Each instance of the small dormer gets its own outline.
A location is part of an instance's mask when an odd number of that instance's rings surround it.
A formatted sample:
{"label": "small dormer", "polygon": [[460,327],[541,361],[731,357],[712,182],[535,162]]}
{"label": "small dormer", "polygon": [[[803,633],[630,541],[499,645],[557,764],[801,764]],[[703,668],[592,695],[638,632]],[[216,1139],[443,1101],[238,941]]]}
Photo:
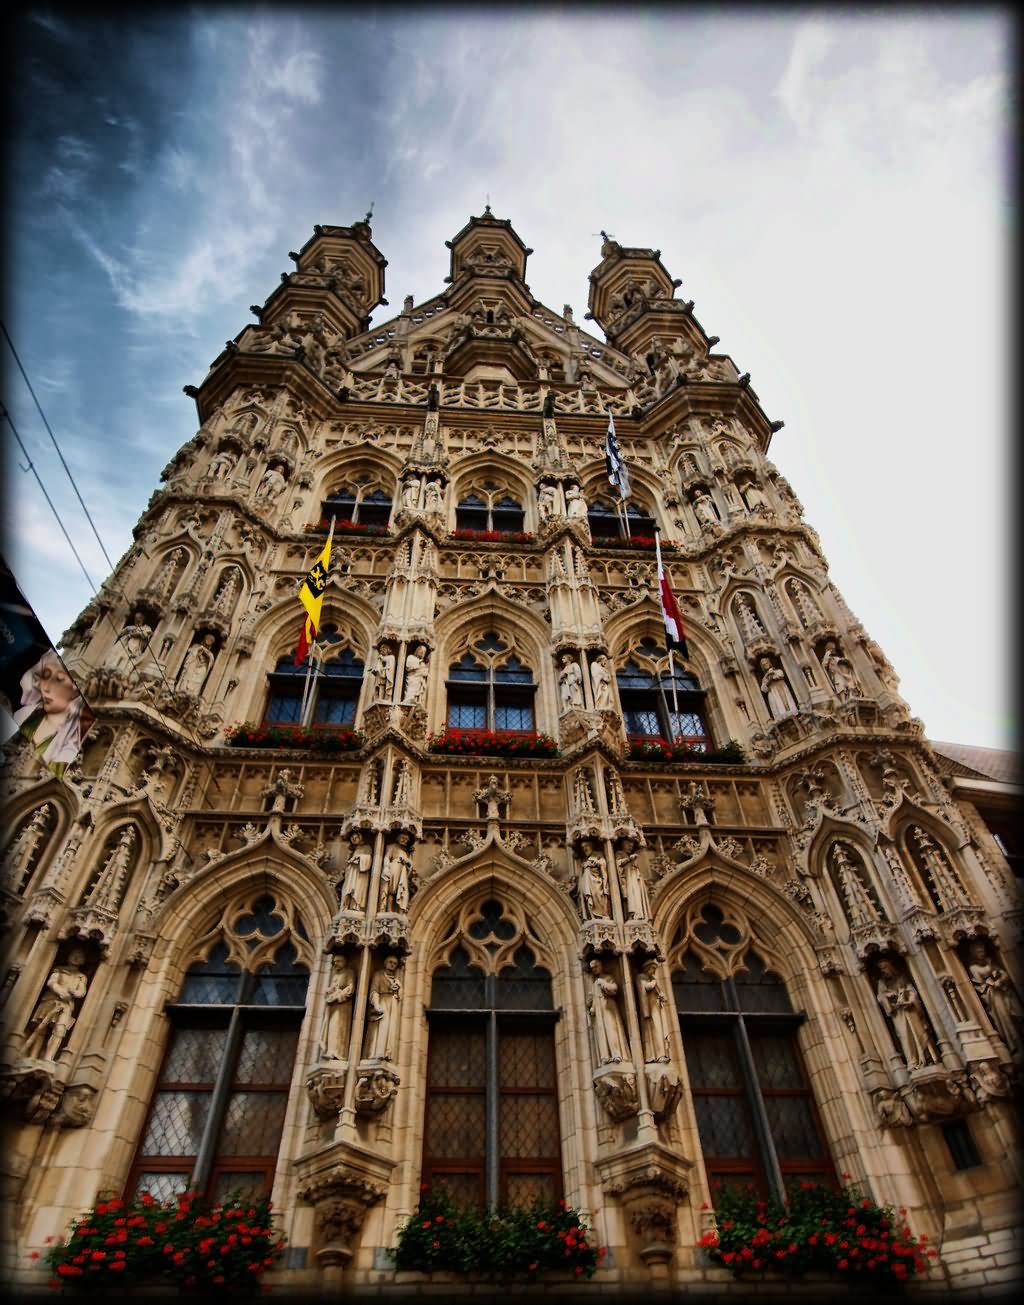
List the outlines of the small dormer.
{"label": "small dormer", "polygon": [[[672,279],[660,260],[660,250],[624,247],[606,235],[601,249],[602,260],[590,275],[589,318],[596,321],[609,339],[626,352],[633,352],[653,329],[680,331],[680,316],[688,307],[673,297],[681,281]],[[647,319],[642,326],[629,330],[642,319]]]}
{"label": "small dormer", "polygon": [[446,279],[455,285],[464,277],[494,278],[524,282],[527,257],[534,251],[524,245],[512,227],[510,220],[494,218],[488,204],[483,215],[470,217],[469,221],[455,237],[445,244],[451,251],[450,276]]}
{"label": "small dormer", "polygon": [[282,283],[265,304],[261,317],[262,324],[268,325],[296,310],[309,312],[314,309],[335,329],[348,338],[368,328],[371,311],[380,304],[387,304],[384,294],[384,270],[388,262],[372,243],[372,234],[368,219],[355,222],[349,227],[316,225],[312,236],[298,253],[290,254],[296,270],[282,275]]}

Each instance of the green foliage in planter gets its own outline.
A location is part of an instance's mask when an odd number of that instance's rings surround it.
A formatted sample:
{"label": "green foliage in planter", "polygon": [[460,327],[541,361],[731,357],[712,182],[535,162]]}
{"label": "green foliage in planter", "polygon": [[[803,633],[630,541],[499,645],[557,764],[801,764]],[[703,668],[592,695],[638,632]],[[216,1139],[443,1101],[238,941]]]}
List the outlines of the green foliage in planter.
{"label": "green foliage in planter", "polygon": [[735,740],[731,740],[722,748],[703,752],[693,745],[680,742],[669,742],[665,740],[644,740],[631,743],[627,755],[629,760],[642,760],[658,762],[681,761],[711,764],[746,764],[747,758],[742,748]]}
{"label": "green foliage in planter", "polygon": [[243,722],[233,724],[225,730],[225,741],[228,746],[279,749],[294,748],[326,753],[356,751],[364,745],[365,737],[361,732],[350,729],[334,729],[322,727],[308,728],[296,725],[278,724],[263,725]]}
{"label": "green foliage in planter", "polygon": [[251,1293],[260,1289],[260,1278],[281,1257],[285,1240],[272,1229],[271,1203],[235,1194],[214,1205],[192,1192],[161,1203],[145,1193],[127,1203],[116,1198],[97,1202],[93,1209],[73,1222],[65,1241],[50,1248],[45,1258],[53,1274],[50,1285],[104,1293],[113,1287],[166,1280],[188,1291],[208,1290],[223,1293]]}
{"label": "green foliage in planter", "polygon": [[712,1260],[731,1269],[734,1274],[771,1269],[791,1275],[817,1270],[868,1283],[892,1284],[925,1272],[936,1251],[927,1247],[927,1236],[914,1237],[905,1221],[906,1210],[877,1205],[849,1184],[838,1189],[802,1181],[783,1204],[774,1198],[765,1200],[748,1188],[726,1187],[714,1198],[717,1230],[705,1234],[700,1243]]}
{"label": "green foliage in planter", "polygon": [[397,1247],[390,1253],[398,1270],[443,1271],[510,1276],[556,1270],[590,1278],[606,1252],[588,1242],[589,1233],[579,1212],[566,1206],[564,1201],[554,1205],[538,1202],[528,1207],[505,1206],[490,1210],[457,1206],[444,1184],[423,1189],[419,1207],[399,1232]]}

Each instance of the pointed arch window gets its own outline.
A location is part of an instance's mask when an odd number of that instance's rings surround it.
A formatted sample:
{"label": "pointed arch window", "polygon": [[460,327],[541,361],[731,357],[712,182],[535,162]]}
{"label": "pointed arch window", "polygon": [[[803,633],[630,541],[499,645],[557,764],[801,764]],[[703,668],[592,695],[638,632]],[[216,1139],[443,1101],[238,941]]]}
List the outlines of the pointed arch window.
{"label": "pointed arch window", "polygon": [[[311,683],[314,704],[311,719],[312,726],[333,726],[351,725],[355,720],[365,665],[350,648],[334,651],[343,639],[335,625],[322,626],[317,645],[324,650],[324,659],[317,667]],[[280,659],[268,677],[268,698],[264,718],[267,724],[300,724],[302,701],[307,672],[306,666],[296,667],[292,655]]]}
{"label": "pointed arch window", "polygon": [[509,732],[532,732],[535,727],[534,697],[536,689],[532,673],[494,632],[490,632],[456,662],[450,665],[447,683],[447,725],[450,730],[487,730]]}
{"label": "pointed arch window", "polygon": [[524,513],[522,505],[505,490],[491,490],[481,489],[471,493],[458,502],[456,513],[456,529],[483,532],[521,532],[524,528]]}
{"label": "pointed arch window", "polygon": [[673,661],[671,668],[665,665],[666,657],[651,639],[643,641],[617,673],[617,684],[627,734],[631,740],[682,740],[697,751],[709,751],[713,745],[707,722],[705,702],[706,692],[693,674],[682,669]]}
{"label": "pointed arch window", "polygon": [[[620,508],[608,499],[596,498],[588,506],[588,523],[590,528],[593,544],[598,547],[605,540],[618,540],[624,537]],[[629,525],[630,536],[653,537],[655,530],[655,521],[645,508],[636,503],[630,502],[625,510]]]}
{"label": "pointed arch window", "polygon": [[333,514],[340,520],[365,525],[387,527],[390,521],[392,502],[392,495],[368,478],[346,485],[327,496],[322,504],[322,517],[328,522]]}
{"label": "pointed arch window", "polygon": [[430,1027],[422,1182],[444,1181],[455,1200],[481,1205],[502,1202],[528,1204],[536,1199],[555,1201],[561,1196],[561,1156],[553,1027],[559,1016],[553,1005],[550,974],[538,964],[528,944],[513,946],[519,927],[505,916],[501,903],[486,901],[468,933],[488,951],[515,948],[496,972],[473,962],[465,946],[456,946],[447,964],[435,970],[427,1015]]}
{"label": "pointed arch window", "polygon": [[236,1189],[246,1195],[270,1194],[305,1004],[309,970],[300,955],[308,942],[301,918],[268,894],[237,903],[224,914],[219,941],[209,943],[207,954],[188,967],[178,999],[164,1009],[173,1027],[126,1188],[130,1196],[146,1190],[160,1200],[193,1188],[220,1200]]}
{"label": "pointed arch window", "polygon": [[[781,977],[769,971],[761,957],[748,949],[741,965],[724,978],[703,967],[701,957],[692,949],[685,952],[673,976],[673,989],[682,1035],[688,1077],[707,1176],[711,1185],[753,1185],[760,1193],[784,1196],[787,1183],[805,1181],[834,1184],[835,1176],[797,1040],[797,1030],[805,1017],[793,1009]],[[730,947],[741,941],[738,932],[714,905],[707,905],[695,933],[709,948],[720,942]]]}

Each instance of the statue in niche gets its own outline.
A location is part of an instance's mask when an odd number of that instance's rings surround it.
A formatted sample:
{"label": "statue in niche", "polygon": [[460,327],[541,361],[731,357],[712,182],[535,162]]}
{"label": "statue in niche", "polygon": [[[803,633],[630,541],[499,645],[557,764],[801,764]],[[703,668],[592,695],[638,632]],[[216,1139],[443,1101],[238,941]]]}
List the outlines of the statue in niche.
{"label": "statue in niche", "polygon": [[774,720],[780,720],[797,712],[797,707],[784,672],[774,666],[768,657],[760,657],[759,664],[762,674],[760,688],[766,699],[770,715]]}
{"label": "statue in niche", "polygon": [[352,1009],[352,1001],[355,989],[355,974],[344,955],[335,955],[332,959],[332,971],[325,998],[325,1009],[320,1041],[320,1054],[323,1059],[345,1061],[348,1057],[348,1048]]}
{"label": "statue in niche", "polygon": [[282,472],[280,465],[276,463],[272,463],[265,472],[256,491],[255,498],[260,501],[270,501],[276,499],[287,486],[287,481]]}
{"label": "statue in niche", "polygon": [[538,498],[538,515],[541,522],[552,519],[557,515],[558,501],[558,494],[556,486],[550,483],[544,483],[540,488]]}
{"label": "statue in niche", "polygon": [[582,690],[582,671],[577,661],[569,653],[563,653],[561,659],[561,668],[559,672],[559,687],[562,715],[574,708],[583,709],[584,701]]}
{"label": "statue in niche", "polygon": [[390,644],[382,643],[379,647],[376,660],[372,670],[374,678],[374,701],[390,703],[393,697],[396,660]]}
{"label": "statue in niche", "polygon": [[427,660],[428,650],[424,644],[417,644],[405,659],[405,677],[403,705],[421,705],[426,693],[429,668]]}
{"label": "statue in niche", "polygon": [[656,960],[650,959],[644,963],[636,980],[638,1008],[644,1063],[668,1063],[670,1059],[670,1027],[669,1003],[659,983]]}
{"label": "statue in niche", "polygon": [[48,830],[55,810],[47,803],[36,809],[29,821],[25,823],[4,854],[2,865],[2,884],[8,891],[16,893],[29,870],[41,842]]}
{"label": "statue in niche", "polygon": [[587,521],[587,503],[578,486],[571,484],[565,493],[566,505],[566,513],[569,520]]}
{"label": "statue in niche", "polygon": [[122,646],[116,660],[117,666],[131,671],[143,655],[153,634],[153,630],[142,612],[137,611],[131,624],[127,625],[117,636],[117,642]]}
{"label": "statue in niche", "polygon": [[597,1065],[602,1066],[609,1063],[620,1063],[628,1058],[627,1043],[617,1005],[618,983],[609,975],[605,974],[602,961],[594,957],[589,963],[588,968],[592,976],[590,995],[587,1004],[594,1036],[594,1042]]}
{"label": "statue in niche", "polygon": [[618,871],[625,890],[627,919],[650,919],[650,905],[647,884],[641,872],[635,840],[626,837],[617,858]]}
{"label": "statue in niche", "polygon": [[989,954],[986,943],[980,939],[973,939],[968,944],[968,971],[972,982],[986,1010],[1012,1057],[1016,1058],[1021,1050],[1021,1027],[1024,1022],[1024,1009],[1008,975]]}
{"label": "statue in niche", "polygon": [[597,843],[588,840],[584,845],[583,849],[587,854],[583,860],[578,879],[578,897],[584,919],[600,918],[605,919],[610,918],[611,914],[608,891],[607,860],[601,853]]}
{"label": "statue in niche", "polygon": [[30,1020],[22,1055],[25,1059],[39,1059],[50,1062],[55,1061],[66,1038],[76,1021],[74,1013],[75,1002],[84,998],[89,982],[81,967],[86,963],[86,953],[79,947],[69,951],[66,963],[55,967],[48,977],[43,994]]}
{"label": "statue in niche", "polygon": [[848,660],[838,652],[834,640],[830,640],[826,643],[822,659],[822,665],[840,699],[856,695],[860,689]]}
{"label": "statue in niche", "polygon": [[392,1060],[394,1047],[398,1031],[398,1013],[402,989],[398,974],[399,964],[397,956],[389,955],[385,959],[383,968],[374,975],[368,996],[366,1057],[372,1059]]}
{"label": "statue in niche", "polygon": [[612,675],[607,654],[599,653],[590,666],[590,672],[595,710],[614,710],[614,705],[612,693]]}
{"label": "statue in niche", "polygon": [[719,517],[713,501],[709,493],[702,489],[693,498],[693,509],[698,522],[703,524],[720,525]]}
{"label": "statue in niche", "polygon": [[216,640],[210,632],[203,636],[201,641],[192,645],[186,654],[178,678],[177,686],[180,691],[192,695],[199,695],[213,665],[215,655],[212,651]]}
{"label": "statue in niche", "polygon": [[136,839],[136,829],[129,824],[123,831],[85,900],[86,904],[114,911],[118,908],[125,882],[129,872],[133,858]]}
{"label": "statue in niche", "polygon": [[341,909],[361,914],[365,911],[369,879],[373,856],[371,848],[366,844],[364,836],[360,830],[354,830],[350,837],[351,851],[346,863],[346,869],[341,898]]}
{"label": "statue in niche", "polygon": [[403,483],[403,508],[414,511],[418,509],[420,494],[420,480],[410,477]]}
{"label": "statue in niche", "polygon": [[208,475],[210,479],[217,481],[227,480],[236,466],[236,457],[228,448],[221,448],[215,455],[209,464]]}
{"label": "statue in niche", "polygon": [[929,1064],[939,1064],[939,1055],[926,1025],[919,994],[908,974],[900,971],[892,960],[883,956],[877,963],[879,977],[876,989],[876,999],[883,1012],[891,1020],[900,1050],[908,1069],[913,1070]]}
{"label": "statue in niche", "polygon": [[425,511],[430,514],[443,514],[444,508],[444,498],[443,489],[439,480],[434,479],[427,482],[425,492]]}
{"label": "statue in niche", "polygon": [[379,894],[379,912],[384,913],[395,913],[404,914],[408,908],[412,861],[409,850],[411,840],[409,833],[399,833],[397,840],[389,845],[382,865]]}
{"label": "statue in niche", "polygon": [[771,512],[771,507],[766,495],[760,486],[756,481],[751,480],[744,483],[741,487],[741,492],[749,511],[758,511]]}

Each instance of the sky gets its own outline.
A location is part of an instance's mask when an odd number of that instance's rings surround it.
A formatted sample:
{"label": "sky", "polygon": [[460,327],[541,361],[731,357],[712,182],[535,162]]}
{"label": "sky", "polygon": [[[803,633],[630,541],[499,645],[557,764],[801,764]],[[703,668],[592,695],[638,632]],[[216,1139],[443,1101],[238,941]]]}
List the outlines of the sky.
{"label": "sky", "polygon": [[[532,249],[526,277],[537,300],[582,318],[603,227],[624,245],[656,248],[704,328],[746,373],[769,420],[785,420],[769,451],[819,533],[834,584],[902,677],[901,690],[931,738],[999,748],[1016,746],[1010,642],[1013,630],[1011,503],[1011,18],[1000,9],[463,7],[153,7],[107,14],[44,5],[23,10],[8,37],[9,123],[4,321],[110,558],[120,557],[168,459],[198,428],[195,402],[183,395],[271,292],[316,223],[349,225],[373,206],[373,241],[387,259],[384,322],[410,293],[418,303],[441,291],[450,260],[444,243],[489,202]],[[92,592],[5,423],[6,560],[55,641]],[[24,384],[5,355],[1,398],[95,584],[110,571]]]}

